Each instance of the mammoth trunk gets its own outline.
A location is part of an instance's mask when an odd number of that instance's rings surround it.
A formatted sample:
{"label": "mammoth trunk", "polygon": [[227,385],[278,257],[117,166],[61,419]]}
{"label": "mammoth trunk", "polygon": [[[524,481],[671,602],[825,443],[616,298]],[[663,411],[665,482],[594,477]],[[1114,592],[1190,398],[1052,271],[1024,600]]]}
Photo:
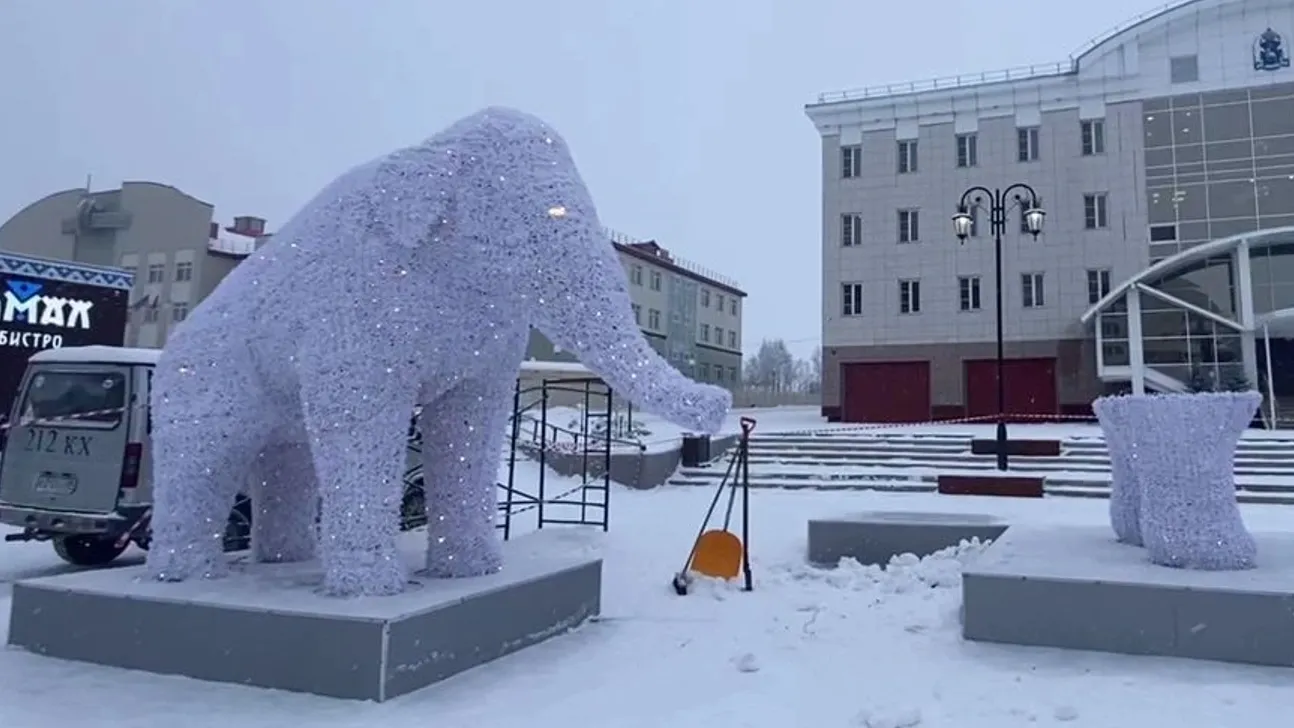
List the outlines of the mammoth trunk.
{"label": "mammoth trunk", "polygon": [[561,249],[593,251],[555,261],[537,301],[536,326],[559,346],[575,353],[582,362],[616,391],[640,407],[676,422],[689,419],[692,410],[686,403],[695,384],[667,363],[648,343],[635,320],[624,271],[611,243],[595,228],[584,233],[595,242],[578,247],[562,245]]}

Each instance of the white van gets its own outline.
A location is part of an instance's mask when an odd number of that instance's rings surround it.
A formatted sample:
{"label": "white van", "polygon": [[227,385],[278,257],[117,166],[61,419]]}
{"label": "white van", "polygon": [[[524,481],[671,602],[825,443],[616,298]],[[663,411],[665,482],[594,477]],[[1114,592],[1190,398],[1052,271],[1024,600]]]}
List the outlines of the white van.
{"label": "white van", "polygon": [[123,552],[132,540],[147,547],[147,518],[151,495],[148,398],[149,386],[159,350],[89,346],[43,350],[30,357],[5,430],[0,468],[0,523],[23,528],[21,533],[5,535],[6,540],[52,540],[59,555],[71,563],[88,566],[109,563]]}
{"label": "white van", "polygon": [[[99,346],[46,349],[30,357],[5,431],[0,466],[0,524],[19,527],[19,532],[6,534],[4,541],[52,541],[59,557],[79,566],[103,566],[121,555],[131,543],[147,550],[151,533],[149,526],[152,498],[149,395],[152,375],[161,350]],[[405,529],[424,525],[421,473],[416,457],[419,442],[413,427],[401,523]],[[234,551],[249,547],[252,508],[247,498],[240,494],[232,509],[226,531],[225,550]]]}

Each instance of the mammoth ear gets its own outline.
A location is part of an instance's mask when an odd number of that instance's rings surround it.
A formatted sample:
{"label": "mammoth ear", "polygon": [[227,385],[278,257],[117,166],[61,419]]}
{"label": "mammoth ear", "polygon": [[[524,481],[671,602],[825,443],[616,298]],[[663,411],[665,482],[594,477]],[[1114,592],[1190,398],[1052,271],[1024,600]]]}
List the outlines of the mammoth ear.
{"label": "mammoth ear", "polygon": [[455,203],[455,191],[451,183],[455,178],[455,170],[443,168],[445,158],[437,158],[419,147],[396,153],[378,162],[374,175],[363,201],[367,232],[381,242],[405,248],[414,249],[438,240],[450,225]]}

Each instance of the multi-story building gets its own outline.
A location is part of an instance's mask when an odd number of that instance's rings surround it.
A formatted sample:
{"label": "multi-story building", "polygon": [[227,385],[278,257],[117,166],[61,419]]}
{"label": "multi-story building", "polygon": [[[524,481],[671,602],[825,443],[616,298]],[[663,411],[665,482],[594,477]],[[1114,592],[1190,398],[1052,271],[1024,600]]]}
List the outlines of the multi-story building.
{"label": "multi-story building", "polygon": [[1139,16],[1057,65],[827,94],[805,109],[823,138],[823,410],[829,418],[856,421],[906,421],[996,413],[994,244],[984,217],[963,245],[954,237],[950,218],[970,185],[1002,188],[1020,182],[1033,186],[1047,215],[1045,231],[1036,239],[1023,230],[1018,207],[1007,222],[1002,282],[1008,411],[1020,414],[1081,413],[1107,387],[1180,391],[1193,381],[1247,378],[1275,400],[1281,396],[1281,378],[1268,377],[1267,351],[1294,353],[1294,342],[1283,344],[1276,322],[1294,303],[1294,260],[1279,257],[1294,252],[1294,77],[1288,43],[1294,32],[1294,5],[1287,0],[1188,0]]}
{"label": "multi-story building", "polygon": [[[626,270],[635,318],[643,333],[656,350],[682,372],[698,380],[734,388],[740,385],[742,369],[742,314],[746,294],[731,280],[676,257],[653,241],[638,241],[613,231],[607,231]],[[540,360],[572,360],[572,353],[559,351],[538,332],[533,330],[527,357]]]}
{"label": "multi-story building", "polygon": [[54,193],[27,206],[0,226],[0,250],[48,258],[125,268],[134,272],[134,287],[126,343],[133,346],[158,347],[164,343],[168,332],[242,260],[267,238],[261,217],[237,217],[232,226],[223,229],[213,219],[213,206],[167,185],[149,182],[124,182],[120,189],[101,191],[72,189]]}

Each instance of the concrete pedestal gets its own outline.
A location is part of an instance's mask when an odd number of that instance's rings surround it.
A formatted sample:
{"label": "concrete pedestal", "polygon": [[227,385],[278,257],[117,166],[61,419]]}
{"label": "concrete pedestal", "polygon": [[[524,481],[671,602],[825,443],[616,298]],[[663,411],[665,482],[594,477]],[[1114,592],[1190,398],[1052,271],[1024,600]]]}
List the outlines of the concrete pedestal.
{"label": "concrete pedestal", "polygon": [[[314,593],[322,577],[318,564],[234,564],[234,573],[223,579],[161,584],[145,577],[142,566],[75,573],[18,582],[13,587],[9,643],[37,654],[132,669],[344,698],[381,701],[410,692],[570,630],[600,611],[601,559],[576,552],[562,536],[544,532],[505,542],[505,569],[499,574],[471,579],[443,580],[416,577],[406,594],[341,600]],[[403,558],[417,564],[425,550],[425,535],[412,532],[400,543]]]}
{"label": "concrete pedestal", "polygon": [[1192,658],[1265,665],[1294,667],[1294,537],[1284,534],[1257,534],[1259,567],[1253,570],[1228,572],[1175,569],[1151,564],[1144,549],[1117,543],[1109,527],[1012,527],[963,571],[964,637],[969,640],[1133,654]]}
{"label": "concrete pedestal", "polygon": [[1007,529],[1007,523],[992,515],[925,512],[895,512],[866,512],[829,519],[811,520],[808,525],[808,560],[815,565],[835,566],[841,558],[850,557],[864,564],[887,564],[894,555],[912,553],[921,557],[975,538],[985,541],[995,539]]}

